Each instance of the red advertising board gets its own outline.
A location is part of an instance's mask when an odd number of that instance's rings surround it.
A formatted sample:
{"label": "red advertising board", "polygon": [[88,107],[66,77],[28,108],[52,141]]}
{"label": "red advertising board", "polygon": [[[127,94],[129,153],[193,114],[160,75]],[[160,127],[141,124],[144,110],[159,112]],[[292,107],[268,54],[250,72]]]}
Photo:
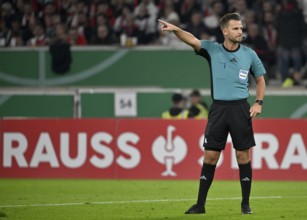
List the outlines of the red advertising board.
{"label": "red advertising board", "polygon": [[[203,156],[203,134],[206,124],[206,120],[172,120],[150,119],[2,119],[0,123],[0,178],[114,178],[137,179],[197,179],[200,173]],[[263,180],[307,180],[307,120],[273,119],[255,119],[254,124],[255,137],[257,146],[252,149],[252,165],[254,169],[254,179]],[[226,149],[222,154],[219,161],[215,177],[217,179],[237,179],[238,173],[235,156],[230,137],[229,138]]]}

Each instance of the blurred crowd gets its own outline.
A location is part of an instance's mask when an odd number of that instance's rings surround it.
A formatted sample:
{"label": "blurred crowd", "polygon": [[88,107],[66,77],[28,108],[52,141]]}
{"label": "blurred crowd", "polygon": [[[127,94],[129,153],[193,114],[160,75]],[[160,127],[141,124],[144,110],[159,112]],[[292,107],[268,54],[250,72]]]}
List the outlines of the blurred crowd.
{"label": "blurred crowd", "polygon": [[174,93],[171,98],[172,102],[172,106],[166,111],[165,110],[162,114],[162,118],[165,119],[189,119],[187,118],[194,119],[207,119],[208,117],[209,111],[209,107],[205,101],[204,100],[199,90],[195,89],[190,93],[188,97],[183,96],[181,93]]}
{"label": "blurred crowd", "polygon": [[219,27],[219,19],[227,12],[237,12],[242,16],[245,32],[245,39],[243,43],[248,45],[255,50],[267,68],[270,78],[277,78],[282,81],[284,87],[292,86],[300,83],[307,55],[306,43],[307,5],[307,0],[83,0],[1,0],[0,35],[0,46],[4,47],[27,46],[46,46],[58,39],[64,40],[71,45],[116,45],[125,44],[127,39],[133,39],[129,45],[168,45],[174,47],[183,47],[182,43],[171,33],[161,32],[157,19],[163,19],[176,25],[190,32],[200,39],[208,39],[218,42],[223,42],[223,37]]}

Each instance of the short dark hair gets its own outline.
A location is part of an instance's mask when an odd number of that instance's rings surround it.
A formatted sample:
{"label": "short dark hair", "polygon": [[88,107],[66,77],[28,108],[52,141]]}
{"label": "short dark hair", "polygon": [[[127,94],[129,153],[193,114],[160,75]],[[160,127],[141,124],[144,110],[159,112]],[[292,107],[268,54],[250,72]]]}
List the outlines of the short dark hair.
{"label": "short dark hair", "polygon": [[235,20],[240,21],[241,19],[240,15],[237,13],[229,13],[225,15],[220,19],[220,27],[221,29],[225,28],[228,24],[230,20]]}
{"label": "short dark hair", "polygon": [[200,94],[199,90],[196,89],[194,90],[190,93],[190,97],[201,97],[201,92]]}
{"label": "short dark hair", "polygon": [[178,93],[174,93],[172,97],[172,99],[173,103],[177,104],[183,100],[184,100],[184,98],[182,94]]}

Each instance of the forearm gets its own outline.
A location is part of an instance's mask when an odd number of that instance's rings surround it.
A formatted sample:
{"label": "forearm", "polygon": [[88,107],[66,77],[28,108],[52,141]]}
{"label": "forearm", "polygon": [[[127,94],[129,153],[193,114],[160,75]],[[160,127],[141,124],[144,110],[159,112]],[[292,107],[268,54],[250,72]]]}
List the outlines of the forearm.
{"label": "forearm", "polygon": [[[262,100],[264,99],[265,87],[265,81],[263,76],[261,76],[256,79],[257,84],[256,87],[256,100]],[[262,110],[262,106],[259,102],[255,102],[252,106],[250,110],[250,117],[255,117],[259,114],[260,114]]]}
{"label": "forearm", "polygon": [[170,31],[174,33],[177,37],[179,39],[183,42],[191,46],[194,50],[198,52],[200,50],[201,46],[200,40],[198,39],[192,34],[183,30],[180,28],[172,24],[162,20],[157,20],[163,25],[162,27],[162,31]]}
{"label": "forearm", "polygon": [[265,80],[263,76],[260,77],[256,79],[257,83],[256,88],[256,100],[263,100],[264,98],[265,90],[266,86],[265,84]]}

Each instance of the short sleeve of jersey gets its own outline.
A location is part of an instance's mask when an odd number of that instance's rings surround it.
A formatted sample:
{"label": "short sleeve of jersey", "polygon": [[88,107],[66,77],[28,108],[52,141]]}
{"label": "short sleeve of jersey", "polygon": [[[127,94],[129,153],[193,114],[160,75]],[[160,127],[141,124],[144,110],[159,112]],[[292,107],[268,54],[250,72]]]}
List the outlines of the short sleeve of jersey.
{"label": "short sleeve of jersey", "polygon": [[251,70],[253,74],[255,77],[256,78],[257,78],[267,73],[266,72],[266,71],[260,59],[257,54],[256,54],[254,50],[251,50],[252,62]]}
{"label": "short sleeve of jersey", "polygon": [[201,49],[204,49],[208,51],[209,52],[213,52],[211,51],[212,49],[213,42],[211,41],[205,40],[201,40]]}

